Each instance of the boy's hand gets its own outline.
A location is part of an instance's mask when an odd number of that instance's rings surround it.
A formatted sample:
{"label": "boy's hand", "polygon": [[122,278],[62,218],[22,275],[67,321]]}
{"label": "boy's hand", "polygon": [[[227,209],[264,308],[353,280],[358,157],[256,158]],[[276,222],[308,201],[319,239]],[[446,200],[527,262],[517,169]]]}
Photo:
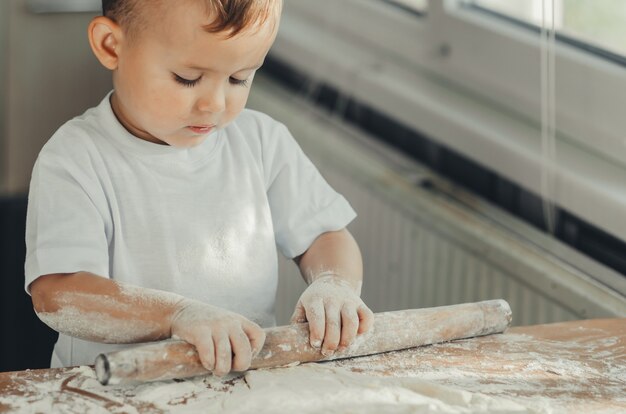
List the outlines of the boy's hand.
{"label": "boy's hand", "polygon": [[309,322],[311,347],[318,348],[322,347],[322,354],[327,357],[333,355],[337,349],[342,350],[350,345],[356,335],[367,332],[373,324],[373,313],[364,303],[349,282],[335,275],[331,275],[318,278],[304,291],[299,300],[291,320],[292,323]]}
{"label": "boy's hand", "polygon": [[186,299],[181,302],[177,311],[172,319],[171,328],[171,335],[186,341],[195,346],[203,366],[217,376],[222,376],[232,371],[244,371],[249,368],[253,357],[261,350],[265,340],[265,332],[256,324],[238,314],[194,300]]}

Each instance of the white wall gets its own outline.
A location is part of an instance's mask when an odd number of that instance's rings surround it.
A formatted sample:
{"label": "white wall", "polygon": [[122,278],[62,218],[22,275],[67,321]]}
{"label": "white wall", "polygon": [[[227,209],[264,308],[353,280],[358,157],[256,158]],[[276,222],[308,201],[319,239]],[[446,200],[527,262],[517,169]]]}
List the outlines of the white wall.
{"label": "white wall", "polygon": [[[0,126],[0,193],[18,193],[27,191],[33,164],[41,147],[61,124],[97,104],[111,87],[110,74],[101,67],[89,49],[86,33],[87,26],[93,15],[88,13],[36,14],[30,12],[23,0],[0,0]],[[2,47],[4,39],[6,47]]]}

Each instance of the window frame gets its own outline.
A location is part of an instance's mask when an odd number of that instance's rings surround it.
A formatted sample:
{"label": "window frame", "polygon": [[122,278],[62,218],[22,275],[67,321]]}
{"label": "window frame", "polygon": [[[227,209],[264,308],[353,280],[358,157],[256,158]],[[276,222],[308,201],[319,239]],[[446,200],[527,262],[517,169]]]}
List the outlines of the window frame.
{"label": "window frame", "polygon": [[[432,2],[443,7],[441,12],[432,15],[439,19],[434,29],[440,42],[449,42],[452,52],[449,59],[434,68],[445,76],[458,81],[521,114],[536,122],[539,122],[540,95],[540,46],[537,31],[514,24],[494,14],[481,13],[479,9],[463,6],[456,2]],[[561,134],[618,163],[626,166],[626,140],[614,131],[626,131],[626,118],[616,109],[626,107],[626,93],[619,94],[626,84],[626,71],[620,62],[615,62],[576,46],[570,42],[557,41],[555,49],[556,103],[556,117],[557,129]],[[527,61],[537,61],[537,70],[533,73],[527,70]],[[457,51],[480,50],[488,54],[483,56],[473,53],[453,53]],[[498,55],[496,71],[489,58]],[[586,79],[584,86],[578,79]],[[594,142],[590,143],[589,137],[594,137]]]}

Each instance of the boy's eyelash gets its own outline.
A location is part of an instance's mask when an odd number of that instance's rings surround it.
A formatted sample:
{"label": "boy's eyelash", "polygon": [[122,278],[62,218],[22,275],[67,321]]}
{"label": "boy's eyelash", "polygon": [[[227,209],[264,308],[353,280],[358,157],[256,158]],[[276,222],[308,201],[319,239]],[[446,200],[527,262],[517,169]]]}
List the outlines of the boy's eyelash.
{"label": "boy's eyelash", "polygon": [[230,79],[229,80],[231,84],[240,86],[247,87],[248,85],[248,79],[243,79],[243,80],[230,77]]}
{"label": "boy's eyelash", "polygon": [[[202,76],[201,76],[196,79],[191,80],[181,77],[180,75],[174,74],[175,81],[181,84],[186,87],[192,87],[196,85],[201,80]],[[246,87],[248,86],[248,79],[238,79],[230,76],[229,81],[231,84]]]}
{"label": "boy's eyelash", "polygon": [[191,80],[182,77],[174,73],[174,77],[175,81],[181,84],[186,87],[192,87],[194,86],[201,80],[202,76],[198,77],[197,79]]}

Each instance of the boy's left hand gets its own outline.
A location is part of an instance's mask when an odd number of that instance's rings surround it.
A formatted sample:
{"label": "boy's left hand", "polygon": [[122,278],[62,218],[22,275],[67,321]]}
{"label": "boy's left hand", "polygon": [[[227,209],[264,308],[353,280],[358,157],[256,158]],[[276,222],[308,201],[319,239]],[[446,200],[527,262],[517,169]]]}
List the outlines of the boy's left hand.
{"label": "boy's left hand", "polygon": [[372,311],[366,306],[357,293],[347,280],[335,275],[322,276],[310,284],[300,297],[291,320],[292,323],[309,322],[311,347],[318,348],[322,347],[322,354],[327,357],[332,356],[336,350],[342,350],[350,345],[356,335],[367,332],[372,326],[374,319]]}

